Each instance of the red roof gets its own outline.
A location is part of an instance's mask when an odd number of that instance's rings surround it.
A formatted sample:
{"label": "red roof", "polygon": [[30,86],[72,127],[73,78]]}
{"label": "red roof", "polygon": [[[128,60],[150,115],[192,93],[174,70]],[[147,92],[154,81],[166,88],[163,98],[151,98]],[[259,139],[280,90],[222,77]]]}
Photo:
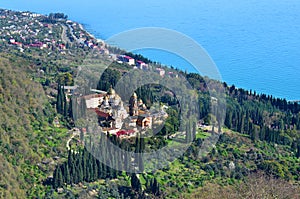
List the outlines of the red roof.
{"label": "red roof", "polygon": [[12,44],[17,45],[22,45],[22,43],[20,42],[12,42]]}
{"label": "red roof", "polygon": [[136,131],[132,130],[121,130],[116,133],[116,134],[118,137],[122,135],[129,135],[134,133]]}
{"label": "red roof", "polygon": [[44,44],[40,42],[36,42],[38,43],[31,44],[28,46],[35,47],[42,47],[43,45]]}
{"label": "red roof", "polygon": [[129,59],[134,59],[132,57],[128,56],[124,56],[124,58]]}
{"label": "red roof", "polygon": [[95,107],[95,111],[98,116],[104,118],[108,118],[110,115],[107,113],[103,112],[96,108]]}

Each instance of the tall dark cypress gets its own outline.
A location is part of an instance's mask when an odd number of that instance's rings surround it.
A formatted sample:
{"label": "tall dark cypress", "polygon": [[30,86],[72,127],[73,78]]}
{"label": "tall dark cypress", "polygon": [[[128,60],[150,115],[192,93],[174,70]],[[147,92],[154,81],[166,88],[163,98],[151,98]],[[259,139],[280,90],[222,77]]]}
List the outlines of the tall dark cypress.
{"label": "tall dark cypress", "polygon": [[193,129],[192,133],[193,131],[192,138],[194,141],[196,137],[197,128],[197,124],[194,120],[193,125]]}
{"label": "tall dark cypress", "polygon": [[63,91],[63,114],[66,118],[68,115],[68,109],[67,98],[65,94],[64,89],[63,89],[62,93]]}
{"label": "tall dark cypress", "polygon": [[151,193],[152,191],[153,195],[158,196],[160,193],[159,183],[157,181],[155,177],[151,182]]}
{"label": "tall dark cypress", "polygon": [[297,145],[297,150],[296,157],[299,158],[300,158],[300,140],[299,138]]}
{"label": "tall dark cypress", "polygon": [[138,168],[139,172],[143,172],[144,170],[144,165],[142,157],[142,153],[145,147],[144,141],[142,137],[141,139],[139,134],[136,138],[135,153],[135,159],[136,163],[138,166]]}
{"label": "tall dark cypress", "polygon": [[191,137],[190,134],[191,136],[190,131],[190,126],[188,122],[186,125],[186,143],[189,143],[191,139]]}
{"label": "tall dark cypress", "polygon": [[71,177],[70,172],[69,165],[65,164],[65,181],[67,184],[71,184]]}
{"label": "tall dark cypress", "polygon": [[64,182],[63,181],[63,177],[62,172],[60,167],[58,166],[55,171],[54,176],[53,183],[53,187],[56,188],[62,187]]}
{"label": "tall dark cypress", "polygon": [[81,97],[79,108],[80,116],[84,118],[86,117],[86,109],[87,109],[85,100],[82,98]]}
{"label": "tall dark cypress", "polygon": [[64,101],[63,96],[63,94],[62,89],[60,84],[58,84],[58,90],[57,88],[58,93],[57,94],[57,98],[56,105],[57,113],[62,114],[63,112],[63,99]]}
{"label": "tall dark cypress", "polygon": [[140,181],[135,173],[134,172],[131,176],[131,185],[132,189],[136,191],[137,192],[141,192],[142,190],[142,186]]}

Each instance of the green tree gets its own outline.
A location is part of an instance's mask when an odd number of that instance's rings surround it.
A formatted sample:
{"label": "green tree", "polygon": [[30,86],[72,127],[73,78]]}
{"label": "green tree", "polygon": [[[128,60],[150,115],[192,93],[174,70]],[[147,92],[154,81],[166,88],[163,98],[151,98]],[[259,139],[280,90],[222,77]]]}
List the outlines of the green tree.
{"label": "green tree", "polygon": [[63,181],[63,177],[62,172],[60,167],[57,167],[55,171],[53,182],[53,187],[56,188],[62,187],[64,182]]}
{"label": "green tree", "polygon": [[135,173],[132,173],[131,176],[131,186],[134,191],[135,189],[135,191],[140,193],[142,191],[142,187],[141,183],[139,179]]}

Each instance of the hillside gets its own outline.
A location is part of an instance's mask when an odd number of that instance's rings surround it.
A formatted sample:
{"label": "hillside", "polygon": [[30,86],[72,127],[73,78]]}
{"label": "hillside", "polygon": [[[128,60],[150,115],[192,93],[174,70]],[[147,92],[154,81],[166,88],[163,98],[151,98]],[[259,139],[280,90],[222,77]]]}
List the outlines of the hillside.
{"label": "hillside", "polygon": [[[140,55],[136,55],[108,46],[102,41],[95,39],[77,23],[69,20],[63,13],[50,14],[46,16],[27,12],[19,12],[0,10],[1,22],[0,39],[0,162],[0,198],[193,198],[249,198],[299,198],[300,164],[300,105],[296,103],[238,88],[196,74],[162,66]],[[187,93],[188,99],[197,102],[197,107],[189,107],[188,103],[181,105],[175,95],[167,88],[158,84],[142,86],[135,90],[136,98],[141,100],[143,113],[158,104],[165,107],[164,113],[168,116],[159,132],[154,136],[152,128],[145,130],[146,138],[139,135],[121,137],[117,134],[106,132],[91,138],[90,133],[82,140],[82,135],[87,131],[82,120],[78,120],[78,115],[87,120],[84,116],[88,110],[81,99],[95,94],[90,89],[106,91],[112,94],[120,79],[124,77],[127,84],[123,83],[119,89],[124,92],[141,79],[139,71],[149,71],[154,75],[150,78],[163,78],[174,86],[179,88],[181,78],[186,79],[194,90]],[[106,145],[107,140],[125,151],[138,153],[151,152],[168,146],[173,149],[160,154],[164,159],[170,153],[175,156],[187,142],[191,144],[183,154],[168,165],[151,172],[147,172],[151,165],[140,156],[131,157],[123,154],[119,154]],[[99,140],[101,155],[109,158],[110,163],[116,167],[111,168],[92,155],[88,149],[96,147],[83,142],[92,139]],[[65,87],[88,83],[91,87],[78,94],[66,91]],[[212,143],[206,156],[199,155],[201,147],[208,143]],[[210,91],[216,91],[225,89],[221,100],[216,99]],[[214,103],[226,107],[226,113],[219,109],[213,111]],[[138,174],[124,172],[125,168],[136,168]],[[132,65],[126,63],[125,59],[131,59],[140,64]],[[104,119],[102,127],[109,127]],[[213,142],[214,136],[218,136],[218,142]],[[132,75],[130,79],[126,79],[128,74]],[[223,113],[225,118],[219,117]]]}
{"label": "hillside", "polygon": [[0,71],[0,94],[1,104],[0,147],[1,155],[0,198],[24,198],[30,195],[36,195],[37,187],[42,186],[43,182],[50,176],[59,157],[66,152],[65,143],[69,136],[68,131],[65,127],[57,128],[53,124],[56,114],[41,84],[32,80],[32,74],[34,71],[35,65],[31,62],[22,58],[1,52]]}
{"label": "hillside", "polygon": [[[1,122],[0,134],[1,138],[1,177],[0,181],[1,187],[1,197],[4,198],[16,197],[21,198],[26,196],[25,192],[25,188],[30,188],[36,179],[28,179],[29,172],[32,172],[35,166],[42,158],[34,148],[41,144],[34,140],[33,129],[33,124],[40,125],[42,126],[46,116],[43,112],[47,106],[47,101],[42,88],[39,84],[32,82],[28,76],[30,71],[29,64],[25,61],[19,58],[6,58],[7,54],[1,54],[0,68],[1,74],[0,82],[1,104],[1,110],[0,114]],[[27,169],[28,173],[23,172]]]}

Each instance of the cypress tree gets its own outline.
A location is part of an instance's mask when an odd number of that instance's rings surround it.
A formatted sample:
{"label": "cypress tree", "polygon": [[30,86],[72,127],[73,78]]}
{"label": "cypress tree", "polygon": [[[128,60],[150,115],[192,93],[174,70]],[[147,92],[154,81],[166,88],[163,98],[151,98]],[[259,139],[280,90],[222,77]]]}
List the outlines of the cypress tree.
{"label": "cypress tree", "polygon": [[85,100],[82,98],[81,98],[80,102],[79,113],[80,111],[80,116],[84,118],[86,117],[86,109],[87,109]]}
{"label": "cypress tree", "polygon": [[186,143],[189,143],[191,140],[190,126],[190,125],[189,121],[186,125]]}
{"label": "cypress tree", "polygon": [[84,180],[83,171],[82,164],[78,164],[77,168],[76,166],[77,170],[76,175],[78,176],[78,180],[77,178],[78,182],[77,183],[85,181]]}
{"label": "cypress tree", "polygon": [[66,118],[68,115],[68,107],[67,100],[64,90],[63,91],[63,95],[62,93],[63,99],[63,114]]}
{"label": "cypress tree", "polygon": [[298,142],[297,150],[296,157],[299,158],[300,158],[300,142]]}
{"label": "cypress tree", "polygon": [[92,179],[93,181],[97,179],[98,179],[98,167],[97,162],[95,158],[93,158],[93,165],[92,163],[93,169],[93,174]]}
{"label": "cypress tree", "polygon": [[131,185],[132,189],[136,191],[136,192],[140,192],[142,191],[142,187],[140,181],[135,173],[132,173],[131,178]]}
{"label": "cypress tree", "polygon": [[196,137],[197,128],[197,124],[194,120],[193,125],[193,129],[192,133],[193,131],[192,139],[194,140]]}
{"label": "cypress tree", "polygon": [[136,138],[135,153],[135,160],[138,166],[139,172],[143,172],[144,170],[144,166],[143,162],[142,155],[143,152],[145,147],[144,140],[142,137],[141,139],[139,134]]}
{"label": "cypress tree", "polygon": [[58,188],[63,186],[63,177],[62,172],[60,166],[58,166],[55,171],[53,182],[53,186],[54,188]]}
{"label": "cypress tree", "polygon": [[66,166],[65,169],[66,167],[65,172],[65,181],[67,184],[71,184],[71,178],[69,166],[66,164],[64,165]]}
{"label": "cypress tree", "polygon": [[57,101],[56,105],[57,113],[62,114],[63,112],[63,99],[64,101],[63,96],[63,92],[60,84],[58,84],[58,88],[57,92],[58,90],[57,97]]}
{"label": "cypress tree", "polygon": [[82,153],[81,161],[82,171],[83,178],[85,181],[89,181],[87,179],[88,166],[87,165],[87,152],[85,148]]}
{"label": "cypress tree", "polygon": [[159,183],[157,182],[156,178],[154,178],[152,184],[151,182],[152,186],[151,184],[151,189],[152,193],[156,196],[158,196],[160,193]]}
{"label": "cypress tree", "polygon": [[71,184],[74,183],[78,183],[78,176],[76,172],[77,172],[77,170],[74,163],[72,163],[71,170]]}

